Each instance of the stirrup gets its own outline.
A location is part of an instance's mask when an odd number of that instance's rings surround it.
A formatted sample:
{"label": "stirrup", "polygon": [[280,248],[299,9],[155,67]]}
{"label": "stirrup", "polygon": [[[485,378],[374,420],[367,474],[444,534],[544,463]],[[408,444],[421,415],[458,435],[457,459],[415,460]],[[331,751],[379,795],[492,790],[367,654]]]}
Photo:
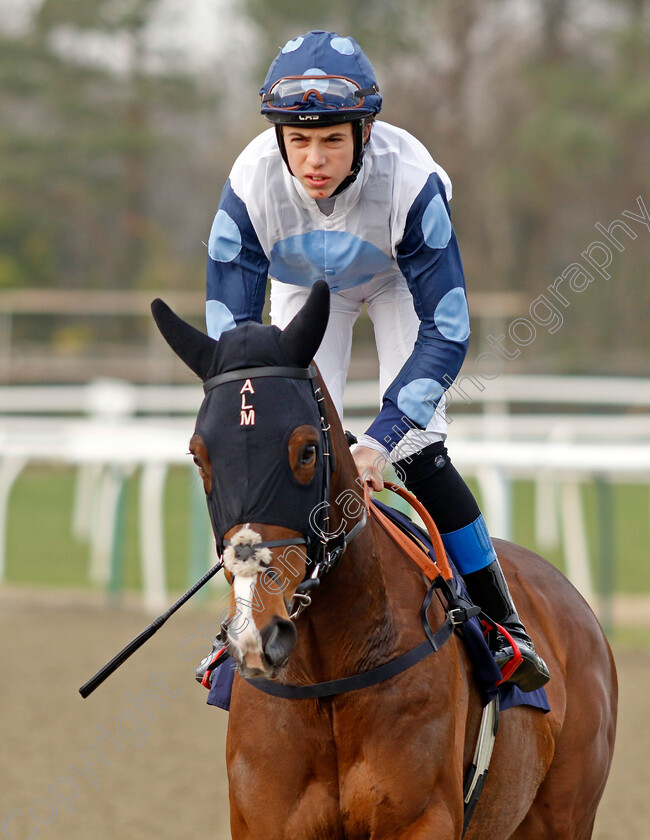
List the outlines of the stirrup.
{"label": "stirrup", "polygon": [[229,658],[226,646],[221,639],[220,635],[217,635],[213,644],[212,650],[201,662],[195,672],[195,679],[207,689],[211,689],[215,670]]}
{"label": "stirrup", "polygon": [[536,651],[531,640],[513,636],[504,626],[496,624],[496,628],[488,625],[489,630],[495,630],[501,643],[493,653],[497,665],[502,672],[502,676],[497,685],[507,683],[516,685],[523,692],[528,692],[536,690],[544,686],[551,678],[546,664]]}

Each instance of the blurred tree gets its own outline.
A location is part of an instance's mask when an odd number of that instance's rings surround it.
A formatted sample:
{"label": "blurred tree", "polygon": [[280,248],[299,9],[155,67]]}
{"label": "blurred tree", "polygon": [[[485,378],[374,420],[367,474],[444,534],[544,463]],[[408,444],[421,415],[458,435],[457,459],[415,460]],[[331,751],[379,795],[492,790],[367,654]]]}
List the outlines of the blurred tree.
{"label": "blurred tree", "polygon": [[[374,63],[385,102],[382,117],[414,133],[451,175],[454,186],[453,212],[470,288],[522,290],[532,303],[596,237],[595,222],[607,224],[627,209],[637,212],[636,197],[642,193],[650,207],[650,67],[649,0],[604,0],[598,5],[576,0],[408,0],[401,3],[333,1],[315,13],[300,0],[247,0],[246,8],[260,31],[259,80],[282,43],[299,33],[317,27],[355,36]],[[632,374],[647,370],[648,343],[641,311],[648,313],[650,290],[648,283],[649,253],[642,226],[637,225],[639,239],[616,258],[616,282],[597,284],[565,312],[566,327],[551,336],[541,328],[533,349],[517,365],[547,371],[614,370],[619,366]]]}
{"label": "blurred tree", "polygon": [[[201,124],[201,112],[214,111],[215,91],[203,91],[189,74],[177,71],[151,43],[150,24],[159,0],[83,0],[43,0],[30,31],[22,37],[0,33],[0,149],[11,163],[0,180],[0,238],[11,257],[0,263],[0,285],[57,285],[112,288],[186,283],[187,265],[178,250],[176,231],[164,228],[155,204],[157,189],[153,176],[157,169],[185,167],[189,195],[197,180],[189,170],[186,143],[192,144],[192,130],[177,131],[178,124]],[[195,253],[196,285],[201,288],[200,248]],[[183,210],[180,195],[177,220],[196,214]],[[202,230],[195,239],[199,247]]]}
{"label": "blurred tree", "polygon": [[[221,188],[236,154],[265,125],[258,113],[257,90],[271,60],[287,39],[317,26],[355,36],[374,63],[385,102],[382,117],[413,132],[448,171],[454,184],[452,210],[471,290],[517,289],[533,301],[598,235],[593,226],[619,218],[623,209],[635,211],[638,194],[650,205],[650,0],[447,0],[384,0],[332,1],[317,10],[300,0],[202,0],[212,7],[221,37],[220,52],[209,72],[198,74],[153,35],[166,7],[181,21],[196,15],[198,5],[172,0],[35,0],[38,12],[31,29],[20,34],[0,29],[0,153],[5,164],[0,172],[0,286],[64,285],[80,287],[193,286],[202,295],[205,242]],[[533,348],[516,365],[546,371],[620,369],[632,373],[646,370],[648,344],[644,326],[650,302],[648,233],[637,223],[638,238],[616,254],[612,281],[595,284],[566,311],[565,326],[553,336],[541,332]],[[173,36],[174,18],[165,18],[168,40]]]}
{"label": "blurred tree", "polygon": [[39,50],[32,39],[18,40],[2,37],[0,43],[0,153],[4,162],[0,177],[0,244],[2,256],[0,263],[0,287],[27,285],[33,277],[39,282],[52,282],[55,267],[53,258],[60,233],[60,218],[51,212],[42,190],[42,182],[57,164],[60,153],[53,138],[48,137],[44,127],[44,108],[34,104],[40,94],[41,86],[55,76],[56,62]]}
{"label": "blurred tree", "polygon": [[[637,195],[650,196],[650,43],[646,0],[610,4],[610,13],[626,13],[602,26],[580,31],[570,16],[580,5],[565,0],[541,6],[543,12],[537,48],[520,66],[521,94],[508,123],[510,134],[502,139],[508,152],[499,162],[495,186],[503,192],[503,206],[508,208],[510,261],[506,277],[510,285],[525,289],[532,302],[570,262],[580,261],[582,250],[603,236],[593,228],[598,221],[606,227],[626,209],[638,213]],[[642,226],[635,225],[639,240],[623,239],[624,256],[615,248],[609,283],[599,278],[587,295],[574,295],[566,315],[567,327],[561,337],[544,336],[535,345],[535,364],[544,369],[550,364],[563,365],[565,370],[622,370],[639,374],[647,368],[648,337],[639,312],[648,312],[649,299],[646,278],[650,267],[650,251]]]}
{"label": "blurred tree", "polygon": [[404,31],[399,22],[404,13],[403,5],[386,0],[357,0],[353,4],[346,0],[332,0],[321,7],[315,16],[313,7],[299,0],[245,0],[245,7],[251,19],[257,26],[263,37],[257,59],[257,73],[261,82],[271,61],[283,44],[300,33],[316,29],[320,29],[353,35],[370,55],[381,54],[382,50],[392,53],[398,52],[406,45],[401,41]]}

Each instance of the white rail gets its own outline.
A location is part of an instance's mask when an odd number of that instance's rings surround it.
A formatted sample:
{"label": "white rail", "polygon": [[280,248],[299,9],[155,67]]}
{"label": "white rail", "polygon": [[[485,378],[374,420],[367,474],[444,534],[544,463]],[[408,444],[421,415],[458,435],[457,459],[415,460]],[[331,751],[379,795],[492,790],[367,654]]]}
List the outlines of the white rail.
{"label": "white rail", "polygon": [[[491,406],[508,407],[523,406],[590,407],[602,412],[608,409],[650,409],[650,378],[630,377],[502,375],[490,380],[462,373],[449,390],[453,414],[471,406]],[[191,414],[198,410],[202,397],[201,384],[175,385],[135,385],[121,380],[99,379],[82,385],[28,385],[0,386],[0,414],[140,413],[147,414]],[[345,411],[370,413],[380,402],[379,384],[375,381],[348,382],[344,401]]]}
{"label": "white rail", "polygon": [[[120,480],[138,470],[140,487],[140,540],[144,603],[155,612],[167,602],[162,511],[163,490],[169,464],[188,464],[187,446],[202,393],[200,386],[137,386],[107,381],[81,386],[0,387],[0,581],[4,575],[7,509],[12,486],[28,462],[53,462],[78,466],[78,488],[74,519],[75,530],[91,538],[91,574],[98,583],[108,580]],[[484,404],[507,406],[538,403],[561,408],[563,404],[634,408],[634,413],[587,414],[503,415],[450,414],[449,442],[452,458],[462,474],[478,479],[487,522],[494,536],[512,537],[511,483],[516,478],[530,478],[536,481],[536,517],[538,542],[547,546],[562,542],[569,575],[588,600],[594,600],[580,485],[587,481],[650,483],[650,417],[638,410],[650,407],[650,384],[645,380],[527,377],[501,377],[479,394]],[[346,410],[370,412],[378,396],[377,383],[356,383],[347,391]],[[356,435],[364,431],[371,417],[352,416],[345,423]]]}

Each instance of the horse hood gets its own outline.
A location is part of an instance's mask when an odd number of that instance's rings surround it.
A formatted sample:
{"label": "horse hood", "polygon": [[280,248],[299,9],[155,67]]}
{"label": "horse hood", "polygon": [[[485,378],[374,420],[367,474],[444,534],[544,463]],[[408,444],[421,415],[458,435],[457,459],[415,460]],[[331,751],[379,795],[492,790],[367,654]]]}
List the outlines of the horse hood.
{"label": "horse hood", "polygon": [[[329,290],[325,282],[316,284],[305,305],[285,329],[249,322],[224,333],[217,342],[182,321],[161,301],[154,301],[152,308],[157,323],[167,341],[191,368],[202,377],[206,386],[206,396],[198,413],[195,431],[206,445],[212,468],[212,486],[208,496],[208,506],[217,543],[221,549],[224,534],[235,525],[252,522],[289,527],[312,537],[323,495],[325,467],[321,434],[321,415],[313,378],[305,378],[309,364],[323,337],[329,313]],[[303,483],[294,476],[289,463],[289,443],[292,433],[300,426],[312,426],[318,433],[316,466],[312,479]]]}

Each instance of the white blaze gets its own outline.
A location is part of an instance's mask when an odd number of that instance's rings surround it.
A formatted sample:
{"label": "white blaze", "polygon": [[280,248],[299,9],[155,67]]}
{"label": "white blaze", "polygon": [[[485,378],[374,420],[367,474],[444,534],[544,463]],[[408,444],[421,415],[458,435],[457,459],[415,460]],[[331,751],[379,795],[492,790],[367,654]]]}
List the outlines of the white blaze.
{"label": "white blaze", "polygon": [[233,589],[235,600],[235,613],[228,623],[228,636],[236,659],[242,662],[248,654],[262,655],[262,641],[254,620],[254,611],[262,606],[256,591],[257,575],[267,568],[272,559],[270,549],[263,547],[255,550],[253,554],[243,559],[237,556],[237,547],[254,547],[262,541],[261,535],[245,524],[230,540],[230,545],[224,550],[224,565],[233,576]]}

